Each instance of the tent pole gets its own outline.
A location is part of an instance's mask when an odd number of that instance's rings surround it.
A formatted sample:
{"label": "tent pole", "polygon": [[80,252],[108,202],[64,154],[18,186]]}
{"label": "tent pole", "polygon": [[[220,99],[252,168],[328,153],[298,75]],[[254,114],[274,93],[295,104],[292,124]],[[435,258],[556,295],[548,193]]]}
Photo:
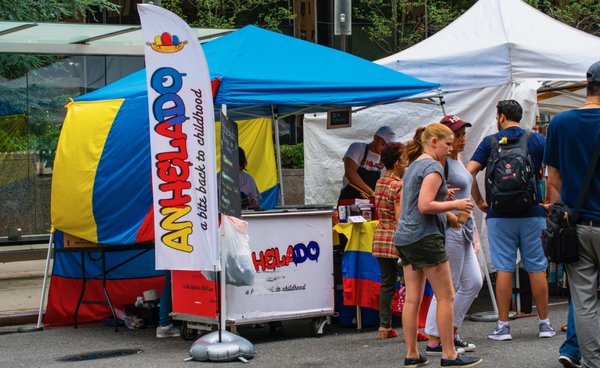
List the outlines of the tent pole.
{"label": "tent pole", "polygon": [[54,229],[52,227],[51,231],[48,246],[48,250],[47,257],[45,265],[43,282],[40,300],[40,305],[39,309],[38,316],[37,328],[43,329],[43,308],[45,300],[45,294],[48,277],[49,265],[50,260],[52,252],[53,246]]}
{"label": "tent pole", "polygon": [[442,110],[443,115],[446,116],[446,113],[444,105],[445,105],[445,102],[442,95],[440,95],[439,98],[440,102],[440,106]]}
{"label": "tent pole", "polygon": [[48,277],[49,264],[52,253],[53,246],[54,228],[52,227],[50,231],[50,237],[49,239],[47,256],[45,266],[44,277],[41,292],[37,323],[36,327],[22,327],[18,329],[18,332],[28,332],[43,331],[43,310],[45,299],[45,294]]}
{"label": "tent pole", "polygon": [[275,112],[275,109],[274,105],[271,105],[272,115],[272,121],[274,125],[275,136],[276,146],[277,166],[278,174],[280,189],[280,198],[281,206],[285,206],[284,190],[282,178],[281,155],[280,148],[279,133],[277,116]]}
{"label": "tent pole", "polygon": [[483,269],[484,274],[490,295],[493,308],[493,311],[480,312],[472,314],[469,318],[474,321],[491,322],[496,322],[498,319],[498,310],[493,287],[492,284],[483,249],[480,249],[476,256],[477,256],[479,262]]}

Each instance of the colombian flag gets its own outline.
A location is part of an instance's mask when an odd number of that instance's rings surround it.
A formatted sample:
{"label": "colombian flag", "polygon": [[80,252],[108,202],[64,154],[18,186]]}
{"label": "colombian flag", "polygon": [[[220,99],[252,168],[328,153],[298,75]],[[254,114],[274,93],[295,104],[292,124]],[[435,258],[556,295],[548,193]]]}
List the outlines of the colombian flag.
{"label": "colombian flag", "polygon": [[354,305],[379,310],[379,296],[381,284],[381,273],[377,259],[372,254],[372,241],[378,221],[370,221],[370,222],[350,224],[351,223],[339,223],[335,225],[333,229],[336,233],[345,235],[348,240],[342,259],[342,270],[344,301],[344,305]]}
{"label": "colombian flag", "polygon": [[[54,232],[54,244],[55,248],[53,268],[44,322],[44,326],[58,326],[72,324],[77,302],[82,290],[82,263],[85,268],[86,285],[83,300],[106,301],[102,284],[102,262],[101,253],[60,252],[64,248],[65,234],[59,230]],[[141,249],[106,253],[106,288],[119,319],[124,316],[124,304],[134,304],[137,296],[142,296],[144,291],[154,289],[160,294],[165,282],[164,271],[154,271],[154,249]],[[78,313],[78,323],[84,323],[97,321],[112,315],[107,304],[81,304]]]}
{"label": "colombian flag", "polygon": [[[344,305],[354,305],[379,310],[379,299],[381,283],[381,273],[377,258],[372,255],[372,243],[378,220],[369,222],[352,224],[348,223],[339,223],[334,226],[334,241],[337,234],[343,234],[348,240],[342,259],[342,269],[344,300]],[[425,286],[424,294],[419,313],[419,328],[424,327],[428,309],[432,299],[433,292],[428,280]],[[392,310],[394,314],[401,314],[402,306],[398,305],[400,283],[396,282],[396,290],[392,302]]]}

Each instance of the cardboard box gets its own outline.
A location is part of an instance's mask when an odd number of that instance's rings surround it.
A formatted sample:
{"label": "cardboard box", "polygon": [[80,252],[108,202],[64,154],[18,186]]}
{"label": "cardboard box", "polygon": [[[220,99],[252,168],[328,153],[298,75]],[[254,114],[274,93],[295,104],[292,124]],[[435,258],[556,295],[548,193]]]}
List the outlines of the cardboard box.
{"label": "cardboard box", "polygon": [[96,243],[94,243],[75,236],[65,233],[64,234],[64,247],[67,248],[89,248],[96,247],[99,245]]}

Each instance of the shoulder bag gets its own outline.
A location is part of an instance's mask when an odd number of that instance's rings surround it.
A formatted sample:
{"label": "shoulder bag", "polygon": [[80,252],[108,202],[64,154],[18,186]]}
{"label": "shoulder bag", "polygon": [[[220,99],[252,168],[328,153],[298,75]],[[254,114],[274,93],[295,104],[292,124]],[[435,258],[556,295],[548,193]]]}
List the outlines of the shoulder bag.
{"label": "shoulder bag", "polygon": [[546,221],[547,227],[542,233],[542,242],[545,253],[550,262],[567,264],[577,262],[579,258],[579,242],[577,236],[576,226],[580,210],[589,187],[597,165],[600,154],[600,140],[596,145],[592,158],[584,179],[583,184],[573,211],[564,203],[560,201],[550,206]]}

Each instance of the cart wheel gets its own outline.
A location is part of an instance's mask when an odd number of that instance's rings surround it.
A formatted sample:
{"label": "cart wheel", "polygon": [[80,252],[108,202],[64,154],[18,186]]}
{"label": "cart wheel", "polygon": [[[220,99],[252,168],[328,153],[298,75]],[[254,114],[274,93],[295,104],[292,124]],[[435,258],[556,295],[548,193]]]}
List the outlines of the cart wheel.
{"label": "cart wheel", "polygon": [[313,337],[320,337],[323,333],[323,328],[328,319],[324,318],[314,318],[312,319],[311,319],[309,327],[310,331],[310,336]]}
{"label": "cart wheel", "polygon": [[196,339],[198,335],[198,330],[190,328],[187,322],[184,322],[181,329],[180,334],[183,340],[187,341],[191,341]]}

